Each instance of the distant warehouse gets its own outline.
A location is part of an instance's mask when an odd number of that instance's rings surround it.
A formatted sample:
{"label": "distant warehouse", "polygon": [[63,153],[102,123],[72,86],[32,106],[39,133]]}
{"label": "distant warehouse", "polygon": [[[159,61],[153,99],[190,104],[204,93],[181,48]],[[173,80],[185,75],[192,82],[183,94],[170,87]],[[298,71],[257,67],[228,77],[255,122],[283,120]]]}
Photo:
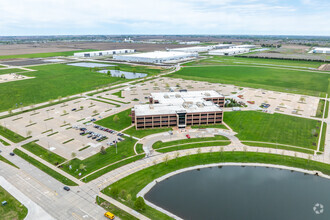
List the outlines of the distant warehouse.
{"label": "distant warehouse", "polygon": [[96,51],[84,52],[74,53],[74,56],[77,57],[87,57],[104,56],[109,56],[119,54],[135,53],[135,49],[117,49],[119,50],[114,50]]}
{"label": "distant warehouse", "polygon": [[169,51],[174,52],[178,52],[195,53],[206,52],[212,49],[214,49],[214,46],[196,46],[192,47],[187,47],[179,48],[169,49]]}
{"label": "distant warehouse", "polygon": [[248,48],[230,48],[228,49],[222,49],[209,51],[208,55],[225,55],[229,56],[234,55],[246,53],[250,52],[250,49]]}
{"label": "distant warehouse", "polygon": [[326,48],[316,47],[317,48],[312,48],[314,49],[309,52],[310,53],[319,53],[330,54],[330,48]]}
{"label": "distant warehouse", "polygon": [[113,57],[115,60],[119,60],[131,62],[155,63],[157,63],[175,62],[191,58],[197,57],[199,55],[196,53],[174,52],[164,51],[156,51],[154,52],[150,52],[137,54],[123,55],[116,55]]}

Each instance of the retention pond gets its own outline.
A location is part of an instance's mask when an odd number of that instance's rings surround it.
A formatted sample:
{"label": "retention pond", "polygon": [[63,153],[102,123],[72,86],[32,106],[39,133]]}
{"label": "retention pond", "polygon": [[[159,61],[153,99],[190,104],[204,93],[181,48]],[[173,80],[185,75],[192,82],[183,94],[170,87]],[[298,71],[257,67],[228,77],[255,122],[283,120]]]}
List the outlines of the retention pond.
{"label": "retention pond", "polygon": [[145,195],[145,199],[162,208],[184,219],[210,219],[243,220],[276,220],[297,219],[301,220],[324,219],[330,220],[330,180],[316,176],[288,170],[283,170],[275,168],[255,167],[224,166],[224,167],[215,167],[189,171],[178,174],[158,183]]}

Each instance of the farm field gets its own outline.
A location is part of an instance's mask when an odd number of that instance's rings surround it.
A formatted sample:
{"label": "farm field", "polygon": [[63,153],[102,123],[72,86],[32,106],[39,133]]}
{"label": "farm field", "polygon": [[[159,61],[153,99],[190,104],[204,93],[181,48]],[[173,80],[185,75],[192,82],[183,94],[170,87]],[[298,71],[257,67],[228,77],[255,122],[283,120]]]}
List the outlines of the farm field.
{"label": "farm field", "polygon": [[0,186],[0,200],[3,201],[7,201],[7,205],[3,206],[1,204],[0,209],[0,213],[1,219],[6,220],[20,220],[25,218],[28,212],[28,209],[15,198],[4,189]]}
{"label": "farm field", "polygon": [[313,72],[305,70],[301,70],[285,68],[257,66],[239,65],[234,66],[219,65],[215,66],[206,66],[186,67],[175,73],[168,75],[168,76],[176,78],[181,78],[189,80],[205,81],[215,83],[231,84],[239,86],[258,88],[277,91],[310,95],[317,96],[324,96],[329,90],[329,75],[322,72]]}
{"label": "farm field", "polygon": [[302,118],[275,113],[271,114],[251,111],[244,111],[240,112],[225,112],[224,122],[239,134],[235,135],[242,141],[255,141],[277,143],[303,147],[309,149],[316,149],[317,145],[321,122],[316,120]]}

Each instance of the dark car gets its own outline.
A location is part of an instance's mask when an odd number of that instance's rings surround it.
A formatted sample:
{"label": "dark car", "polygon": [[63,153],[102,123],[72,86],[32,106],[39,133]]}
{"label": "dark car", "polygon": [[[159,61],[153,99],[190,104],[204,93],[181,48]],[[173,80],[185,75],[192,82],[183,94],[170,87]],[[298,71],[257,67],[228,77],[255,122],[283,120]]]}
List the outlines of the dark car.
{"label": "dark car", "polygon": [[78,109],[74,108],[73,107],[72,111],[76,111]]}
{"label": "dark car", "polygon": [[11,155],[9,156],[14,156],[16,154],[12,152],[8,153]]}
{"label": "dark car", "polygon": [[86,134],[85,133],[85,132],[81,132],[80,135]]}
{"label": "dark car", "polygon": [[70,191],[70,188],[68,186],[64,186],[63,189],[67,191]]}
{"label": "dark car", "polygon": [[97,119],[93,118],[89,121],[93,122],[96,121],[96,120]]}
{"label": "dark car", "polygon": [[96,139],[96,136],[95,136],[93,137],[92,138],[92,139]]}

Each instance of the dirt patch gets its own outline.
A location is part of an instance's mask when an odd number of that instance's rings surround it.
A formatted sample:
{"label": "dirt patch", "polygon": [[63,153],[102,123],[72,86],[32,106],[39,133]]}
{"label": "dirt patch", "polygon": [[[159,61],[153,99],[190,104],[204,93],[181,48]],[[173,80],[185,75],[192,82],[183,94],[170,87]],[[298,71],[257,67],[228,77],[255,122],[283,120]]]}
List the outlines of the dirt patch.
{"label": "dirt patch", "polygon": [[318,70],[325,71],[330,71],[330,64],[325,64],[321,65],[318,69]]}

